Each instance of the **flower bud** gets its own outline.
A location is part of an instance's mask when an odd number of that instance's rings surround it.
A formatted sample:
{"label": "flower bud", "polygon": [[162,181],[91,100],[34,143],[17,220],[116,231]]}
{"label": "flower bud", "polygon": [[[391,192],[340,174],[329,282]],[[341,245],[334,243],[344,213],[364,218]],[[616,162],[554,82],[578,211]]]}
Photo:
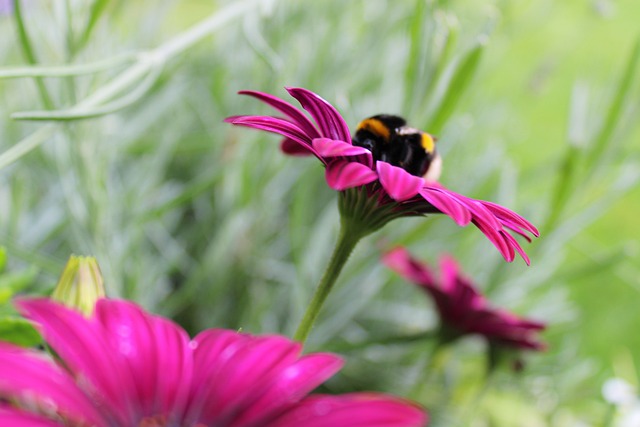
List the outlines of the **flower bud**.
{"label": "flower bud", "polygon": [[92,257],[80,256],[76,256],[72,255],[69,259],[59,280],[52,294],[52,298],[80,311],[86,316],[90,316],[93,312],[97,300],[105,297],[105,291],[102,275],[96,259]]}

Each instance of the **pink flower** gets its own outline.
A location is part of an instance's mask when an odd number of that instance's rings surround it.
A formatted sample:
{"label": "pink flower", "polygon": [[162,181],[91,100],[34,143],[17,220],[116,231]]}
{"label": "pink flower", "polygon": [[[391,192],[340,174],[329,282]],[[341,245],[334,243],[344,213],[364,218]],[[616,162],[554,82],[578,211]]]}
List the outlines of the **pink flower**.
{"label": "pink flower", "polygon": [[315,155],[326,167],[326,181],[329,186],[341,193],[340,207],[343,218],[351,216],[355,221],[362,221],[364,230],[371,233],[397,217],[422,215],[432,213],[444,213],[462,227],[472,223],[477,226],[496,247],[507,261],[513,261],[517,251],[529,265],[529,259],[512,234],[521,235],[530,242],[527,232],[536,237],[540,234],[531,223],[512,211],[496,204],[467,197],[447,189],[438,183],[411,174],[398,165],[394,165],[373,157],[372,152],[363,147],[353,145],[348,126],[334,107],[315,93],[302,88],[286,88],[289,92],[311,116],[315,122],[311,121],[303,111],[283,100],[268,94],[254,91],[243,91],[239,93],[252,96],[266,103],[281,113],[285,118],[266,116],[231,116],[225,120],[233,124],[271,132],[284,136],[281,149],[289,155]]}
{"label": "pink flower", "polygon": [[544,323],[523,319],[509,312],[491,307],[487,301],[475,288],[472,282],[461,274],[454,259],[447,256],[442,257],[440,262],[441,278],[436,278],[428,266],[411,257],[405,248],[397,248],[384,255],[383,262],[406,279],[418,285],[433,298],[441,321],[441,326],[454,338],[468,334],[480,334],[492,344],[522,349],[541,350],[546,346],[537,339],[536,333],[546,328]]}
{"label": "pink flower", "polygon": [[47,299],[26,299],[18,302],[19,311],[39,325],[44,337],[59,359],[52,360],[41,352],[0,343],[0,426],[44,427],[65,426],[125,427],[200,426],[254,427],[333,426],[422,426],[427,422],[424,412],[402,399],[373,393],[358,393],[335,396],[307,394],[340,369],[343,360],[334,355],[321,353],[301,355],[301,345],[281,336],[253,336],[228,330],[214,329],[206,330],[190,340],[185,331],[167,319],[149,314],[133,303],[105,299],[98,301],[93,317],[87,319],[80,313]]}

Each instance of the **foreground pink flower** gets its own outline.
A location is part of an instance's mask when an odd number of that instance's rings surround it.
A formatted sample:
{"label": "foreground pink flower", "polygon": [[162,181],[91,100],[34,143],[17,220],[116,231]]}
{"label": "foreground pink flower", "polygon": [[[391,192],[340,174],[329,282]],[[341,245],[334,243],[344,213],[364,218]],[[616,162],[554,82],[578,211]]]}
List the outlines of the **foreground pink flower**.
{"label": "foreground pink flower", "polygon": [[383,262],[408,280],[420,286],[433,298],[441,321],[441,328],[450,340],[468,334],[478,334],[486,338],[490,344],[521,349],[542,350],[545,346],[538,340],[537,333],[545,328],[544,323],[524,319],[506,311],[490,307],[487,301],[475,288],[471,281],[461,274],[455,260],[447,256],[442,257],[440,265],[442,275],[438,280],[428,266],[411,257],[405,248],[397,248],[384,255]]}
{"label": "foreground pink flower", "polygon": [[209,329],[190,340],[184,330],[167,319],[149,314],[131,302],[99,300],[92,318],[86,318],[78,312],[47,299],[29,299],[18,301],[19,310],[39,326],[44,337],[60,360],[55,362],[40,352],[0,343],[0,425],[29,427],[84,426],[109,427],[191,427],[214,426],[219,427],[368,426],[389,427],[425,425],[427,417],[420,409],[400,399],[379,394],[358,393],[333,396],[307,394],[340,369],[342,362],[336,355],[319,353],[301,356],[301,345],[281,336],[253,336],[227,330]]}
{"label": "foreground pink flower", "polygon": [[315,93],[301,88],[286,88],[289,92],[314,119],[314,124],[303,111],[281,99],[265,93],[245,90],[239,93],[252,96],[266,103],[284,115],[284,118],[268,116],[234,116],[225,120],[233,124],[276,133],[285,137],[281,147],[285,153],[293,155],[314,155],[326,166],[326,182],[332,188],[340,192],[340,209],[343,220],[348,220],[359,225],[360,233],[366,235],[378,229],[395,218],[444,212],[462,227],[472,223],[477,226],[496,247],[507,261],[513,261],[517,252],[529,265],[529,259],[513,235],[519,235],[530,241],[528,234],[538,237],[538,231],[533,225],[511,210],[490,202],[470,198],[451,191],[434,181],[428,181],[421,177],[412,175],[397,164],[391,164],[374,157],[371,151],[363,147],[353,145],[349,127],[334,107]]}

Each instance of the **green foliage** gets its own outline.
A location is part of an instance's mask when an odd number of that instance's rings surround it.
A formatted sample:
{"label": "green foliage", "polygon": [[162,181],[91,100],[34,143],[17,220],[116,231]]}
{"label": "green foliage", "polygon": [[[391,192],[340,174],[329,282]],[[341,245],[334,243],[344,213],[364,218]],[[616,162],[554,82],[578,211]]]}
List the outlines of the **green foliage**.
{"label": "green foliage", "polygon": [[[526,370],[517,376],[503,369],[485,383],[485,349],[473,338],[456,344],[416,398],[432,412],[434,426],[481,425],[512,426],[526,413],[531,425],[601,424],[610,408],[599,395],[603,380],[619,374],[619,357],[630,354],[631,367],[640,364],[640,337],[636,334],[640,256],[636,223],[640,203],[637,142],[639,98],[637,4],[630,0],[615,2],[590,3],[516,0],[380,2],[339,2],[233,1],[215,6],[198,0],[125,2],[96,0],[75,2],[25,2],[13,15],[0,17],[0,93],[0,240],[12,257],[0,280],[0,298],[6,303],[16,292],[54,283],[71,252],[95,256],[103,270],[108,296],[132,298],[154,311],[169,315],[193,332],[212,326],[292,335],[328,260],[339,229],[335,194],[324,184],[322,168],[313,160],[283,157],[276,137],[232,128],[221,120],[229,115],[267,112],[259,103],[235,94],[240,89],[262,90],[285,97],[283,85],[308,87],[336,105],[352,126],[364,117],[383,112],[403,115],[414,125],[436,134],[445,165],[442,182],[454,191],[506,205],[539,225],[544,235],[526,248],[533,265],[506,264],[477,230],[461,229],[442,216],[396,221],[366,239],[356,249],[311,334],[308,350],[344,350],[349,362],[342,373],[326,386],[327,392],[372,389],[410,396],[429,361],[428,345],[421,341],[392,342],[394,336],[423,336],[435,325],[432,310],[420,292],[384,270],[378,261],[382,248],[403,243],[422,258],[434,261],[441,252],[452,252],[495,304],[549,322],[549,352],[525,356]],[[22,321],[0,320],[0,338],[38,342]],[[384,343],[367,344],[379,336]]]}

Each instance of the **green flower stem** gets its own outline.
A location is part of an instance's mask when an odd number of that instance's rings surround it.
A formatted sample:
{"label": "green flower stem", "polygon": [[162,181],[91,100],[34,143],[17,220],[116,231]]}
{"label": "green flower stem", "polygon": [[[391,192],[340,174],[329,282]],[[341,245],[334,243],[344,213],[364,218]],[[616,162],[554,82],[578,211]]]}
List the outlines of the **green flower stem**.
{"label": "green flower stem", "polygon": [[343,220],[341,224],[340,234],[329,263],[316,290],[311,302],[307,308],[302,320],[299,325],[297,330],[294,335],[294,339],[302,343],[306,340],[314,324],[325,301],[332,289],[345,264],[353,250],[361,238],[368,233],[358,232],[358,228],[350,227],[348,221]]}

